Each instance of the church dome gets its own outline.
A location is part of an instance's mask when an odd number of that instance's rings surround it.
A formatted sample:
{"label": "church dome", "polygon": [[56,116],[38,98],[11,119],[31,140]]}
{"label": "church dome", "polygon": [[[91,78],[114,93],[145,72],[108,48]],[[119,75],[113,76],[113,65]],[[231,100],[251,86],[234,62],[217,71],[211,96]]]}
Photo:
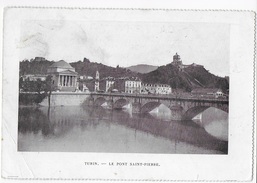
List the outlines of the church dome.
{"label": "church dome", "polygon": [[68,69],[72,69],[73,67],[68,63],[63,60],[61,60],[59,61],[54,63],[49,67],[59,68]]}

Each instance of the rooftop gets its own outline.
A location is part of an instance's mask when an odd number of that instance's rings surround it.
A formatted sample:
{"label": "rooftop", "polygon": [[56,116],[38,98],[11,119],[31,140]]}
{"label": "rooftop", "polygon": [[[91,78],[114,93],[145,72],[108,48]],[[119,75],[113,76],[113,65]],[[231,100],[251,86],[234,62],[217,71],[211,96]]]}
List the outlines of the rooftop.
{"label": "rooftop", "polygon": [[54,63],[49,67],[53,67],[67,69],[72,69],[73,67],[68,63],[63,60],[61,60],[59,61]]}

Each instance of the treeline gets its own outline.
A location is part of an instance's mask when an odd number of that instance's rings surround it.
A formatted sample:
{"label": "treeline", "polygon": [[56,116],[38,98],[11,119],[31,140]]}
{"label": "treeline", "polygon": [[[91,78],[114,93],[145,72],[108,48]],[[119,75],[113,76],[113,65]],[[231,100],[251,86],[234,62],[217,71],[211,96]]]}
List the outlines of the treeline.
{"label": "treeline", "polygon": [[30,81],[29,79],[23,80],[23,78],[20,78],[19,83],[19,105],[31,105],[38,104],[43,101],[43,99],[51,93],[54,89],[52,85],[52,80],[51,76],[47,76],[46,80],[44,81],[39,80],[39,79],[36,81]]}
{"label": "treeline", "polygon": [[28,74],[46,74],[47,70],[48,67],[54,63],[53,61],[44,60],[42,61],[36,61],[36,59],[31,59],[30,61],[26,59],[27,60],[24,60],[20,62],[20,67],[18,68],[20,68],[19,72],[20,76]]}
{"label": "treeline", "polygon": [[100,77],[100,78],[111,77],[117,78],[122,77],[134,77],[138,75],[137,73],[133,72],[130,70],[125,68],[119,67],[119,65],[116,66],[118,67],[113,67],[107,66],[103,64],[94,62],[90,62],[89,59],[85,58],[84,58],[83,62],[81,61],[70,63],[71,66],[75,68],[76,72],[78,72],[79,75],[85,75],[95,77],[97,69],[99,71]]}
{"label": "treeline", "polygon": [[[82,61],[84,62],[80,61],[70,63],[71,66],[75,68],[76,72],[80,75],[85,75],[95,77],[96,73],[97,69],[98,70],[100,74],[100,78],[108,77],[109,76],[117,78],[120,77],[135,77],[139,75],[135,72],[132,72],[131,70],[117,66],[118,67],[112,67],[104,65],[100,63],[91,62],[86,58]],[[30,61],[28,60],[24,60],[20,62],[20,76],[27,74],[46,74],[47,72],[47,68],[55,62],[46,60],[40,61],[35,60],[37,59],[31,59]]]}

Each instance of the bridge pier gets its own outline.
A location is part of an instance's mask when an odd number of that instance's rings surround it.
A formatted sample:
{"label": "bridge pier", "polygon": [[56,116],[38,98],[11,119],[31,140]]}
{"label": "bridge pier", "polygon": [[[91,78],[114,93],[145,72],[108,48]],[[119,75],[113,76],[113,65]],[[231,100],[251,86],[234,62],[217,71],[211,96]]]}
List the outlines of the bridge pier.
{"label": "bridge pier", "polygon": [[113,109],[113,101],[114,100],[110,99],[106,101],[107,105],[108,110],[109,109]]}
{"label": "bridge pier", "polygon": [[170,107],[171,115],[171,120],[182,120],[182,119],[184,112],[183,108],[179,105],[174,105],[176,106],[172,106]]}
{"label": "bridge pier", "polygon": [[93,106],[94,106],[94,99],[91,95],[86,101],[85,99],[84,105]]}
{"label": "bridge pier", "polygon": [[132,104],[132,113],[140,113],[141,111],[141,103],[139,102],[135,102],[133,103]]}

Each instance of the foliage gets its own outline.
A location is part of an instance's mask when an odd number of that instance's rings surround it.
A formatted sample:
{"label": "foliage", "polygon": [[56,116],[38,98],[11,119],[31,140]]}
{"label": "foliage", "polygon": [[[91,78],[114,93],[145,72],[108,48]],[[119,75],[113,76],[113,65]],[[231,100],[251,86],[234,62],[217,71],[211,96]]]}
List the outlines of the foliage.
{"label": "foliage", "polygon": [[31,61],[27,60],[24,60],[20,62],[20,76],[28,74],[45,74],[47,72],[47,68],[55,62],[51,61],[46,61],[48,60],[41,61],[37,61],[34,59],[29,60]]}
{"label": "foliage", "polygon": [[32,105],[41,103],[46,96],[46,94],[44,93],[40,94],[34,93],[19,93],[19,105]]}
{"label": "foliage", "polygon": [[19,83],[19,88],[20,92],[19,97],[19,104],[22,105],[26,105],[39,104],[47,95],[49,96],[53,90],[52,81],[52,76],[48,75],[45,81],[42,81],[38,79],[37,81],[31,81],[27,79],[24,82],[22,78],[20,78]]}
{"label": "foliage", "polygon": [[117,66],[116,68],[104,65],[100,63],[90,62],[87,58],[86,61],[82,62],[80,61],[71,63],[71,66],[75,68],[76,72],[78,72],[79,75],[85,75],[95,77],[97,69],[99,71],[100,75],[100,80],[101,78],[110,77],[118,78],[121,77],[136,77],[137,75],[138,74],[129,70],[130,69],[123,68],[118,65]]}

